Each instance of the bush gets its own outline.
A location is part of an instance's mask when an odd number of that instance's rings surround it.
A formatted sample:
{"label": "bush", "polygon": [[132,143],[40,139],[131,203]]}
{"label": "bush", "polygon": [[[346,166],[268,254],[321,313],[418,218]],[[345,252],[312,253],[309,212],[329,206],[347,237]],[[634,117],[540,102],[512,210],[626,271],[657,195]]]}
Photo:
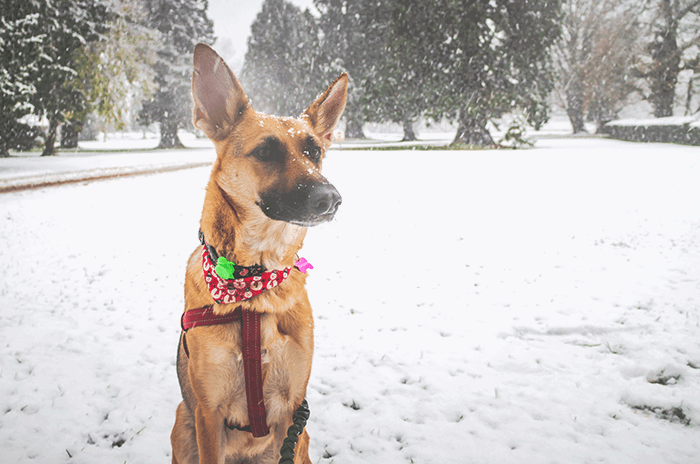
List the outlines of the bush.
{"label": "bush", "polygon": [[8,131],[3,134],[0,138],[0,156],[9,156],[8,150],[28,151],[41,145],[39,138],[42,134],[41,128],[18,122],[10,126]]}
{"label": "bush", "polygon": [[639,142],[652,143],[673,143],[700,146],[700,125],[695,121],[690,118],[659,118],[654,120],[637,120],[613,121],[604,125],[601,129],[601,132],[607,134],[611,137],[616,139]]}

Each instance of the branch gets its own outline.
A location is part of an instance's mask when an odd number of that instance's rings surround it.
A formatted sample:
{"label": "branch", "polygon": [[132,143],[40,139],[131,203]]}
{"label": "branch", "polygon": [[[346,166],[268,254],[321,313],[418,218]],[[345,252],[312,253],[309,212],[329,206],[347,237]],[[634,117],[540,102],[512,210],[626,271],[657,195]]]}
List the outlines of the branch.
{"label": "branch", "polygon": [[677,14],[676,21],[679,21],[687,14],[697,6],[700,5],[700,0],[696,0],[690,4],[684,9],[682,10]]}

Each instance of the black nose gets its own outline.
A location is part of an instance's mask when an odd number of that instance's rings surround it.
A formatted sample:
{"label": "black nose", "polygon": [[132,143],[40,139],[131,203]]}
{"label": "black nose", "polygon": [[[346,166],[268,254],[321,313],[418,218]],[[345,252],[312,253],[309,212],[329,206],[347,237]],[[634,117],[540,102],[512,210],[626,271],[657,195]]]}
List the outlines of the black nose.
{"label": "black nose", "polygon": [[320,184],[314,188],[309,195],[308,201],[309,206],[313,214],[318,215],[334,214],[337,210],[342,201],[342,199],[339,193],[332,184]]}

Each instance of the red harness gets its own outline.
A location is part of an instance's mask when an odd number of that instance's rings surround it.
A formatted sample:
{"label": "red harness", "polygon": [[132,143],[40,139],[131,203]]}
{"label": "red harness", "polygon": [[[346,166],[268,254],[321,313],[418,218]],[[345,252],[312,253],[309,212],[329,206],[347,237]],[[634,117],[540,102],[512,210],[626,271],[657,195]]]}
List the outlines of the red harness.
{"label": "red harness", "polygon": [[185,336],[187,330],[195,327],[222,324],[242,320],[242,336],[244,371],[248,412],[250,423],[250,430],[254,437],[262,437],[269,434],[269,428],[266,421],[266,411],[263,399],[260,332],[260,313],[252,311],[243,311],[239,306],[231,313],[220,315],[214,314],[212,305],[187,311],[183,313],[181,320],[183,346],[188,357],[189,353]]}
{"label": "red harness", "polygon": [[[186,331],[194,327],[223,324],[241,320],[243,361],[250,430],[254,437],[264,437],[270,433],[266,420],[266,412],[263,395],[260,325],[260,313],[253,311],[245,311],[238,307],[233,312],[222,315],[214,314],[212,305],[185,311],[181,318],[182,342],[185,353],[189,358],[189,352],[186,340]],[[258,295],[264,291],[275,287],[285,280],[291,272],[291,268],[263,272],[259,275],[240,277],[236,279],[222,279],[216,272],[205,244],[202,251],[203,272],[210,292],[217,303],[224,304],[242,301]],[[302,272],[306,271],[305,262],[299,261],[303,268]]]}

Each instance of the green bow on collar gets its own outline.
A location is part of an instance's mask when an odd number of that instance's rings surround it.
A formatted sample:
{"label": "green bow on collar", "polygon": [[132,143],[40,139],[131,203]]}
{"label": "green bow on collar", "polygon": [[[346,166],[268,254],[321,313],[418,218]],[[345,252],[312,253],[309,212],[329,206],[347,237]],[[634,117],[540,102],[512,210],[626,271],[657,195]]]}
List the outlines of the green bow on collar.
{"label": "green bow on collar", "polygon": [[235,267],[235,263],[229,261],[224,257],[219,256],[217,262],[217,263],[214,269],[218,276],[224,279],[228,280],[233,278]]}

